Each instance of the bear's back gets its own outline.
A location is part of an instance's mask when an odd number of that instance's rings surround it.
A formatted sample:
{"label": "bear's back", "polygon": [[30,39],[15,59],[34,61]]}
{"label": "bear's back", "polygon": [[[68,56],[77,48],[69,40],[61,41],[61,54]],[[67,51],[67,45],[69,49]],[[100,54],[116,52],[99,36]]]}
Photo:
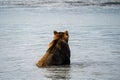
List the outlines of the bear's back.
{"label": "bear's back", "polygon": [[36,65],[39,67],[44,67],[54,65],[63,65],[70,64],[70,51],[68,43],[68,40],[69,36],[67,31],[63,32],[58,32],[54,31],[54,38],[50,44],[49,43],[49,47],[45,54],[46,55],[42,55],[44,56],[38,61]]}

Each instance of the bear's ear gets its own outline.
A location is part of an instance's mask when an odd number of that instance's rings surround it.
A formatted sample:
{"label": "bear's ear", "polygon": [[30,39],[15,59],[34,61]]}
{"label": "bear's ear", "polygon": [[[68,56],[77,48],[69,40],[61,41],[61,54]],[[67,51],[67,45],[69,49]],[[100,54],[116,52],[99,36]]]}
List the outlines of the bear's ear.
{"label": "bear's ear", "polygon": [[52,32],[55,34],[53,35],[57,34],[57,31]]}
{"label": "bear's ear", "polygon": [[63,32],[68,35],[68,31]]}

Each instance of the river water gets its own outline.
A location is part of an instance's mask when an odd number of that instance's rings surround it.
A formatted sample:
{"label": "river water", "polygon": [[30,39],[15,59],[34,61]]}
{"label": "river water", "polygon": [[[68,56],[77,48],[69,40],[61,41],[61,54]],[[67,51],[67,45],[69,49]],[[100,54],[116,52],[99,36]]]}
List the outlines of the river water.
{"label": "river water", "polygon": [[[0,0],[0,80],[119,80],[120,78],[120,9],[119,0],[111,0],[112,2],[106,2],[109,0],[100,0],[104,2],[100,2],[99,0],[85,0],[86,2],[75,1],[65,0],[61,0],[67,2],[60,2],[60,0],[57,2],[51,0],[46,2],[40,2],[43,0],[34,0],[36,1],[28,0],[23,1],[21,0]],[[47,50],[49,42],[53,39],[53,31],[55,30],[60,31],[64,31],[68,30],[70,35],[69,44],[71,51],[71,66],[54,66],[47,68],[38,68],[35,64],[45,52]]]}

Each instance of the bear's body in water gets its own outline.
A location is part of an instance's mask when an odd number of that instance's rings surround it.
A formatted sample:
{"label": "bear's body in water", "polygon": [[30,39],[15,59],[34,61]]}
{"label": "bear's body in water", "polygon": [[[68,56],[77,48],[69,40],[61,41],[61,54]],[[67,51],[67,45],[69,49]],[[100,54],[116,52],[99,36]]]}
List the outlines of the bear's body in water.
{"label": "bear's body in water", "polygon": [[38,67],[45,67],[54,65],[58,66],[56,65],[69,65],[70,63],[70,49],[68,43],[69,38],[68,31],[62,32],[60,32],[54,31],[54,37],[52,41],[49,45],[48,49],[44,55],[42,57],[36,64]]}

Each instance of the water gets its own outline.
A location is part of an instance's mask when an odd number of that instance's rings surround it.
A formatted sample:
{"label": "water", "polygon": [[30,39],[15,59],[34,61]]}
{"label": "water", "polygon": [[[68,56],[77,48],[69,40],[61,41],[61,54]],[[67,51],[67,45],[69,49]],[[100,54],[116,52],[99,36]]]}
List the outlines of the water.
{"label": "water", "polygon": [[[120,5],[98,5],[99,0],[85,0],[89,2],[96,3],[96,5],[74,5],[74,3],[71,5],[67,5],[70,3],[64,3],[58,2],[53,4],[45,3],[45,5],[41,4],[35,4],[26,5],[32,1],[28,0],[22,1],[23,0],[0,0],[0,56],[0,80],[57,80],[112,80],[119,80],[120,78],[120,36]],[[35,64],[38,59],[44,54],[47,49],[47,46],[52,39],[54,30],[61,31],[68,30],[70,35],[69,45],[71,50],[71,66],[54,66],[47,68],[38,68]],[[100,4],[109,0],[101,0]],[[35,0],[36,2],[40,2],[42,0]],[[20,3],[20,5],[16,5],[16,3]],[[117,0],[110,0],[117,2]],[[3,2],[4,1],[4,5]]]}
{"label": "water", "polygon": [[30,6],[34,7],[43,6],[86,6],[93,5],[102,6],[106,6],[110,5],[108,6],[115,5],[120,5],[120,0],[0,0],[0,4],[9,7],[7,6],[11,7],[15,7],[13,6],[17,7],[18,6],[23,6],[21,7],[25,6],[29,6],[30,8]]}

